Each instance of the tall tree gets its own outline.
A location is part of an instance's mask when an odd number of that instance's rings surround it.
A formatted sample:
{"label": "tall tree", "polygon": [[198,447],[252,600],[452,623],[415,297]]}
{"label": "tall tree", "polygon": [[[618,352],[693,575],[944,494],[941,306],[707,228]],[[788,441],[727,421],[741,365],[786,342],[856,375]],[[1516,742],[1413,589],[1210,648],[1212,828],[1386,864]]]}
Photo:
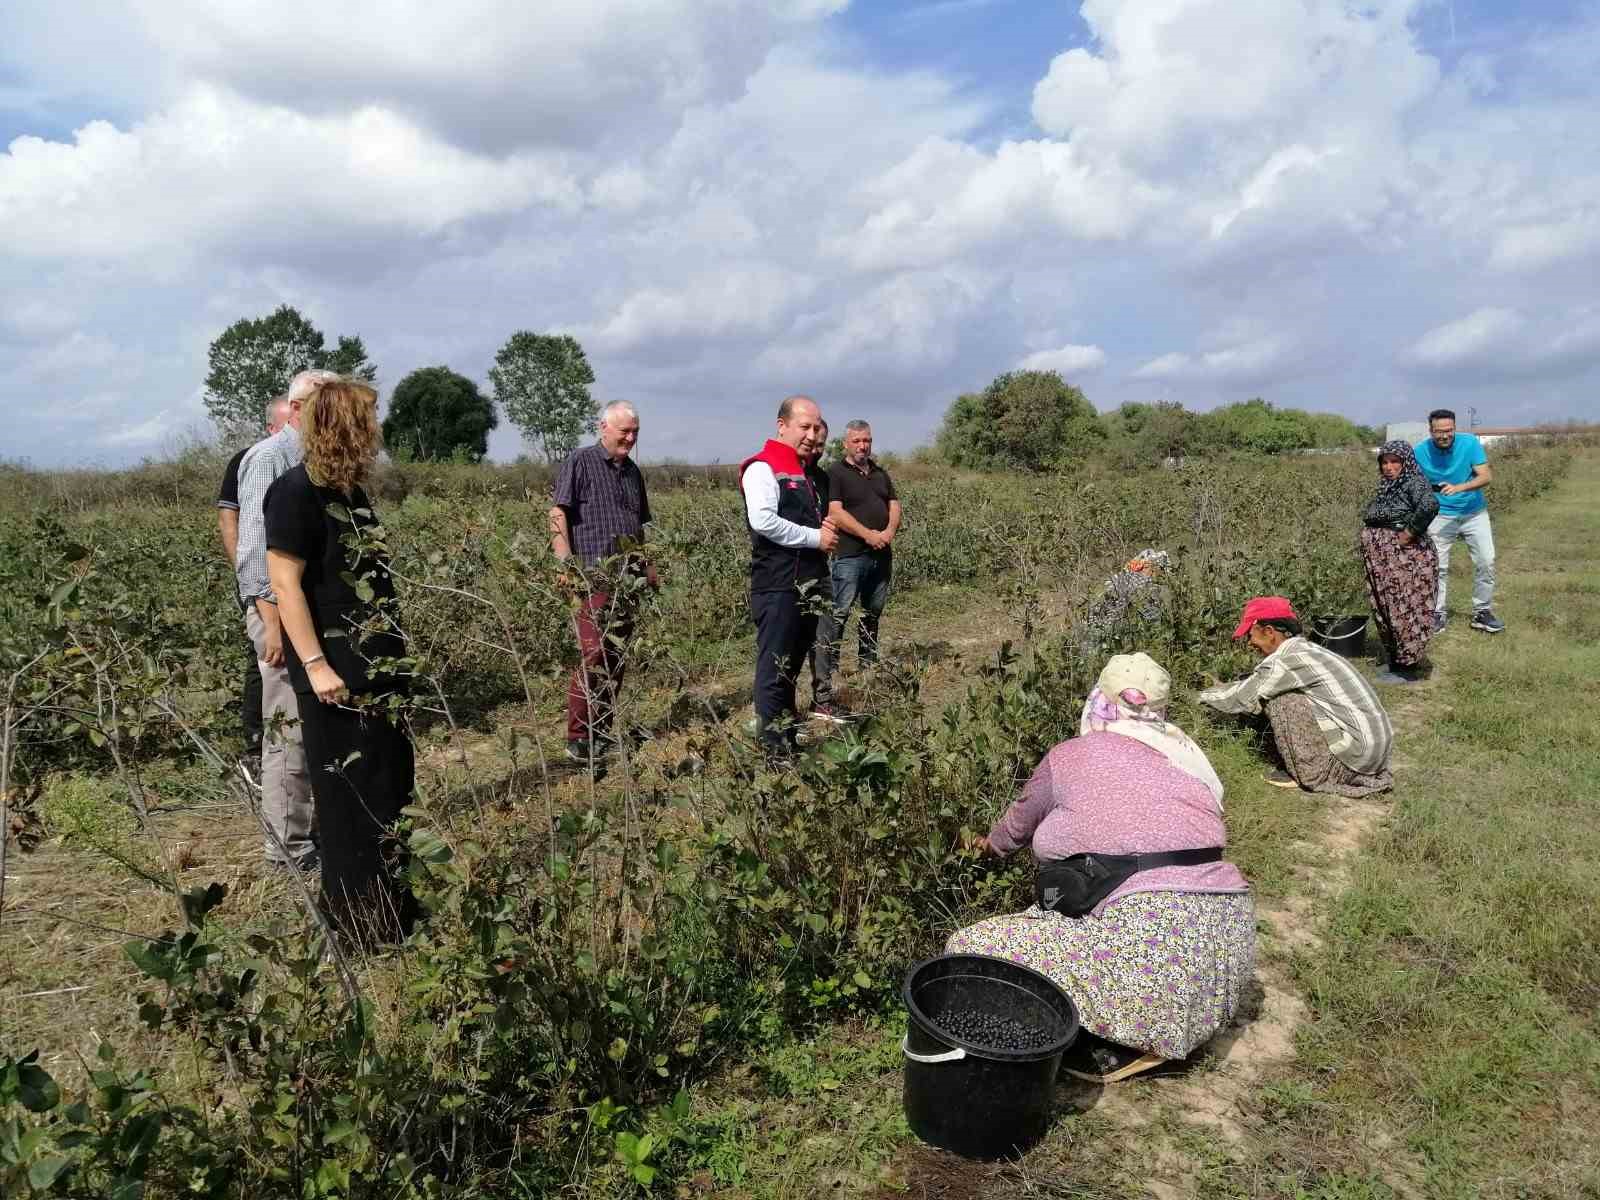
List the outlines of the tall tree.
{"label": "tall tree", "polygon": [[239,319],[212,342],[208,352],[205,404],[214,422],[225,432],[260,429],[267,401],[284,392],[295,373],[306,368],[330,369],[371,381],[376,378],[376,367],[368,361],[360,336],[340,337],[333,350],[326,349],[324,335],[292,306],[284,304],[267,317]]}
{"label": "tall tree", "polygon": [[1105,440],[1107,433],[1094,408],[1078,389],[1066,383],[1056,371],[1017,371],[999,375],[981,394],[960,396],[949,408],[937,444],[954,465],[988,469],[1008,468],[1038,471],[1064,466],[1078,460]]}
{"label": "tall tree", "polygon": [[382,431],[387,446],[394,457],[430,461],[461,459],[477,463],[486,455],[488,433],[499,425],[493,401],[470,379],[442,365],[417,369],[403,378],[394,390]]}
{"label": "tall tree", "polygon": [[595,377],[580,344],[573,337],[521,331],[514,333],[498,353],[489,374],[495,398],[529,443],[538,447],[549,462],[559,461],[575,449],[585,433],[596,431],[598,423],[598,405],[589,392]]}

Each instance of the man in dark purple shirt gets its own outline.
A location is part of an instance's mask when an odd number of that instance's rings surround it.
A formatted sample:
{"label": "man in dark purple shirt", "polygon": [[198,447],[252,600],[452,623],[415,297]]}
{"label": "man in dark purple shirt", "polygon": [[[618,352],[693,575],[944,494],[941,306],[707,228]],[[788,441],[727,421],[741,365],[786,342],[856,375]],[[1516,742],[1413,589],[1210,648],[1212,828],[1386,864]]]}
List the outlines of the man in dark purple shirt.
{"label": "man in dark purple shirt", "polygon": [[568,690],[567,758],[594,768],[605,752],[625,667],[625,647],[634,626],[633,588],[616,589],[616,581],[624,574],[643,575],[651,589],[657,586],[656,570],[638,552],[651,516],[642,472],[630,457],[640,431],[638,412],[627,401],[615,401],[602,412],[597,443],[575,451],[564,461],[556,482],[549,518],[553,554],[569,568],[562,577],[578,589],[581,602],[574,621],[581,655]]}

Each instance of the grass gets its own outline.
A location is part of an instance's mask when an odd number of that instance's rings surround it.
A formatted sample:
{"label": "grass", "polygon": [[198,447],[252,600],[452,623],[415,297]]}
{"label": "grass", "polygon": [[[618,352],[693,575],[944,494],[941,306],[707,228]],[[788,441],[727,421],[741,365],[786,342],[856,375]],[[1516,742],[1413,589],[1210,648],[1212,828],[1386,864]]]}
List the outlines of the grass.
{"label": "grass", "polygon": [[1406,759],[1391,822],[1356,866],[1351,887],[1332,910],[1326,951],[1303,962],[1299,972],[1317,1017],[1304,1036],[1308,1068],[1330,1073],[1324,1098],[1346,1114],[1381,1110],[1421,1162],[1427,1194],[1454,1196],[1594,1195],[1600,1188],[1600,1042],[1595,1017],[1600,984],[1600,727],[1589,704],[1600,678],[1600,644],[1590,635],[1600,621],[1600,514],[1592,505],[1600,464],[1585,458],[1555,494],[1496,526],[1502,552],[1502,611],[1509,633],[1493,639],[1452,630],[1437,655],[1443,681],[1430,685],[1407,729]]}

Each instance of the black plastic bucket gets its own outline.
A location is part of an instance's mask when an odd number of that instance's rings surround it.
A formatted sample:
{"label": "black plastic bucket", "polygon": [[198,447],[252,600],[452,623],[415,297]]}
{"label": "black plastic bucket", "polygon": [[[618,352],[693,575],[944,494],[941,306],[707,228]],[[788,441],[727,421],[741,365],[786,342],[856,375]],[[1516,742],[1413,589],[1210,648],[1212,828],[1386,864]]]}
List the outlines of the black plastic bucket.
{"label": "black plastic bucket", "polygon": [[1313,621],[1311,636],[1313,641],[1347,658],[1358,658],[1364,653],[1369,619],[1365,614],[1338,618],[1320,618]]}
{"label": "black plastic bucket", "polygon": [[[909,1016],[905,1043],[904,1110],[911,1129],[926,1143],[972,1158],[996,1158],[1022,1152],[1043,1137],[1052,1119],[1054,1088],[1062,1057],[1079,1032],[1079,1017],[1071,997],[1046,976],[1005,960],[980,955],[954,954],[929,959],[910,969],[902,992]],[[1019,1051],[981,1045],[956,1036],[941,1025],[942,1016],[971,1008],[1015,1020],[1048,1033],[1049,1041],[1035,1049]]]}

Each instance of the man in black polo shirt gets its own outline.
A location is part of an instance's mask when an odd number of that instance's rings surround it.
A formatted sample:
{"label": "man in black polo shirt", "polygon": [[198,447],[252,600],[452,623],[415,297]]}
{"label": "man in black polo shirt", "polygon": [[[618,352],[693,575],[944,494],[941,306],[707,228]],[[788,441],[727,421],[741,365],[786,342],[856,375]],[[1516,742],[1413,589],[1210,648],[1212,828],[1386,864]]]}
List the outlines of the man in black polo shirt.
{"label": "man in black polo shirt", "polygon": [[[615,592],[616,576],[610,569],[644,574],[650,587],[657,587],[655,568],[631,550],[643,544],[644,528],[651,518],[642,472],[629,456],[636,445],[640,426],[637,410],[627,401],[615,401],[602,412],[597,443],[577,450],[562,464],[548,517],[554,555],[565,565],[575,560],[579,570],[566,576],[578,589],[580,603],[574,620],[581,657],[568,687],[567,758],[593,767],[605,751],[625,668],[625,645],[632,632],[636,607],[627,589]],[[607,562],[607,572],[595,571],[604,562],[626,553],[626,563]]]}
{"label": "man in black polo shirt", "polygon": [[901,522],[901,506],[889,475],[871,458],[872,432],[866,420],[850,420],[844,436],[845,459],[829,469],[829,517],[840,532],[831,570],[833,609],[820,638],[826,656],[812,715],[837,722],[849,719],[831,700],[831,676],[837,665],[840,640],[852,606],[860,599],[862,610],[858,626],[860,667],[867,668],[879,661],[879,620],[889,598],[892,575],[892,543]]}
{"label": "man in black polo shirt", "polygon": [[[252,772],[259,774],[263,724],[263,682],[253,645],[249,650],[242,694],[241,723],[245,739],[247,756],[254,760]],[[237,569],[237,548],[240,504],[238,483],[239,465],[253,443],[240,449],[227,463],[217,500],[219,533],[231,571]],[[266,411],[266,436],[272,437],[284,426],[288,397],[279,395],[269,402]],[[236,586],[233,590],[237,601]]]}

